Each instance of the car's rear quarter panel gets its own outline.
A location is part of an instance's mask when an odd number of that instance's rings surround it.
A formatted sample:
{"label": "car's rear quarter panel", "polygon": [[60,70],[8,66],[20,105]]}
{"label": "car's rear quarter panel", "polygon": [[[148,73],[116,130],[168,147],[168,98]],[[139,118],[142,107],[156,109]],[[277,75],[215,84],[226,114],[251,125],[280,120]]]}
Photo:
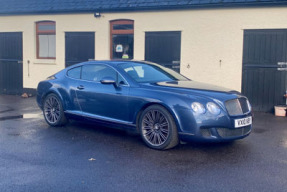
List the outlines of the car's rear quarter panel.
{"label": "car's rear quarter panel", "polygon": [[41,109],[43,107],[42,105],[44,100],[47,95],[53,93],[57,95],[60,99],[62,102],[63,107],[64,111],[67,110],[80,110],[80,108],[76,99],[75,86],[76,86],[74,81],[68,80],[67,79],[64,74],[58,74],[56,79],[42,81],[38,84],[37,93],[37,102]]}

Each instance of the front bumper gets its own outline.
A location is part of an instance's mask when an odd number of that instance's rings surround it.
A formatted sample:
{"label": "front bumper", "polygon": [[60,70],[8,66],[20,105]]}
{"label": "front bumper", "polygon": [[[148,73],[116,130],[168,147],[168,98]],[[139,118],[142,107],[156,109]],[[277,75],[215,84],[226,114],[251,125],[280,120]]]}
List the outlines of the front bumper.
{"label": "front bumper", "polygon": [[239,128],[222,128],[218,127],[206,128],[200,128],[200,129],[198,134],[192,134],[183,132],[179,132],[179,134],[180,140],[187,141],[191,141],[210,142],[219,142],[230,141],[244,138],[250,134],[252,129],[252,125],[251,125]]}
{"label": "front bumper", "polygon": [[238,116],[229,116],[227,113],[223,112],[220,115],[216,116],[209,114],[204,114],[196,116],[189,110],[181,110],[179,117],[179,124],[180,129],[178,130],[179,138],[184,141],[190,141],[213,142],[217,142],[230,141],[244,138],[250,134],[252,130],[252,124],[246,126],[235,128],[235,120],[244,118],[252,116],[251,111],[250,113]]}

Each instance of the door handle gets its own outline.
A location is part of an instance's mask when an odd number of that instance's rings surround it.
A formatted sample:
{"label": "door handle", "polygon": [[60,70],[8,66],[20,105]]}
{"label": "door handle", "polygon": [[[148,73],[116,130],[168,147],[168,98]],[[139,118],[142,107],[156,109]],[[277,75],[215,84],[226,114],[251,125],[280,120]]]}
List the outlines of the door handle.
{"label": "door handle", "polygon": [[83,85],[80,85],[76,88],[80,90],[84,89],[84,86]]}

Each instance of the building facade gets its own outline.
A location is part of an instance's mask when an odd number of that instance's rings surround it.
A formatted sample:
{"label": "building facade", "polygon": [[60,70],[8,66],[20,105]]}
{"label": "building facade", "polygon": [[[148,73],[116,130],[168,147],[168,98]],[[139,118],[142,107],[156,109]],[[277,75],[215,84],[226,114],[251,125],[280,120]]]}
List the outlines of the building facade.
{"label": "building facade", "polygon": [[181,8],[169,6],[167,10],[159,6],[148,8],[122,9],[118,7],[111,9],[97,9],[78,12],[77,7],[67,11],[48,11],[18,10],[12,11],[0,10],[0,93],[16,93],[20,94],[24,91],[29,91],[36,89],[38,82],[66,67],[76,63],[88,60],[127,59],[146,60],[153,61],[178,71],[190,79],[221,86],[241,91],[249,97],[256,110],[263,111],[270,111],[275,104],[285,103],[283,96],[286,90],[286,72],[284,68],[287,58],[287,6],[283,4],[270,4],[262,6],[259,1],[250,6],[244,1],[238,1],[246,4],[225,6],[224,1],[219,6],[213,7],[208,4],[204,4],[199,7],[190,6],[186,8]]}

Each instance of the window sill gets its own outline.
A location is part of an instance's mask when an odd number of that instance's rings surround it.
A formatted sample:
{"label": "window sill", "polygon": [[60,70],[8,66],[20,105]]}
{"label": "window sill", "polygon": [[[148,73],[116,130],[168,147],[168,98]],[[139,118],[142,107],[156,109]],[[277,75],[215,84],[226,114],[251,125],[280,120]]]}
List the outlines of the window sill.
{"label": "window sill", "polygon": [[35,59],[34,62],[34,64],[43,64],[52,65],[56,65],[56,59]]}

